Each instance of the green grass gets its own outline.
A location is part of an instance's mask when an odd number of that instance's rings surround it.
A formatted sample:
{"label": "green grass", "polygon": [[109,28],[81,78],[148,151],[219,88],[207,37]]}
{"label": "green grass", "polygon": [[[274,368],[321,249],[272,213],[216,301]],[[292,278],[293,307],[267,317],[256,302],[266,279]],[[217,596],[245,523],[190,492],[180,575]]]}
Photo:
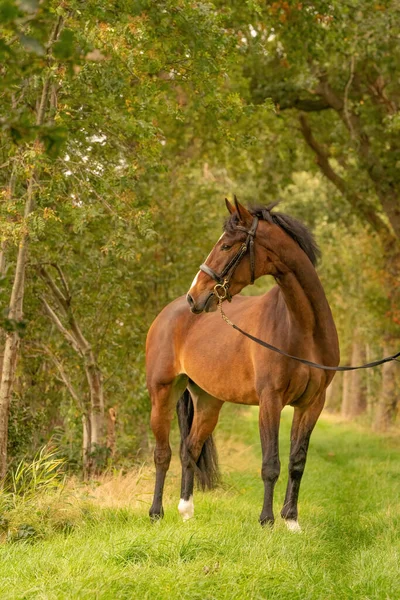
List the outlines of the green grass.
{"label": "green grass", "polygon": [[322,417],[313,435],[299,505],[302,534],[289,533],[278,516],[285,492],[290,415],[286,410],[282,419],[281,436],[282,474],[276,487],[275,510],[277,521],[274,530],[263,530],[257,523],[262,501],[262,484],[260,480],[260,452],[256,411],[226,407],[225,413],[217,436],[224,476],[224,486],[214,493],[195,493],[195,518],[185,524],[180,521],[177,512],[179,486],[178,465],[174,463],[166,492],[165,521],[152,525],[148,522],[146,502],[138,507],[103,508],[95,503],[76,520],[71,528],[47,531],[45,536],[4,544],[0,547],[0,596],[1,600],[22,599],[137,599],[238,599],[400,599],[399,559],[400,555],[400,443],[394,438],[377,436],[357,427]]}

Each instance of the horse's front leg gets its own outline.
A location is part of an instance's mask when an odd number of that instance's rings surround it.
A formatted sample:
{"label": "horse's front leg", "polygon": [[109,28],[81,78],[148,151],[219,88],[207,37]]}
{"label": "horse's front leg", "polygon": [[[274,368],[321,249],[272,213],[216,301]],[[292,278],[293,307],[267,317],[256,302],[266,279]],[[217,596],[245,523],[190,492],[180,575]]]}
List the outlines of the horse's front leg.
{"label": "horse's front leg", "polygon": [[168,383],[152,383],[149,388],[152,403],[151,418],[151,425],[155,439],[154,461],[156,470],[156,477],[153,502],[149,512],[150,518],[154,521],[164,517],[164,512],[162,503],[163,497],[164,485],[167,472],[169,468],[171,457],[171,451],[169,440],[170,429],[175,406],[178,398],[186,386],[186,382],[185,378],[181,377]]}
{"label": "horse's front leg", "polygon": [[285,499],[281,514],[284,519],[289,530],[300,533],[301,529],[298,523],[298,499],[301,480],[304,472],[310,437],[313,429],[318,419],[323,407],[325,399],[325,390],[315,401],[303,408],[295,406],[291,431],[291,445],[289,463],[289,476]]}
{"label": "horse's front leg", "polygon": [[273,505],[273,494],[275,485],[280,473],[279,446],[279,432],[280,416],[282,405],[278,398],[271,393],[264,392],[260,399],[259,423],[262,452],[262,468],[261,473],[264,484],[264,502],[259,521],[262,526],[267,525],[272,526],[274,522]]}

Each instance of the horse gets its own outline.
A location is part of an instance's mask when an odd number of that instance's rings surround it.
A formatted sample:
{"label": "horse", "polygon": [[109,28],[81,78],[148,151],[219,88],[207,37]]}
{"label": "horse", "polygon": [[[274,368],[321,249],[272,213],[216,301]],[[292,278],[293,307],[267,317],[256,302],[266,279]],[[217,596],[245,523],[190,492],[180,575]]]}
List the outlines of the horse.
{"label": "horse", "polygon": [[[151,425],[155,440],[154,458],[156,477],[153,501],[149,514],[153,521],[164,516],[162,503],[164,484],[171,457],[169,438],[171,423],[176,405],[181,435],[180,455],[182,468],[181,493],[178,509],[184,521],[194,516],[193,490],[195,474],[202,489],[215,487],[218,477],[217,456],[212,436],[221,408],[225,402],[259,406],[259,427],[262,451],[261,475],[264,486],[264,500],[259,520],[262,525],[274,525],[273,491],[280,472],[278,436],[281,410],[288,405],[294,407],[286,494],[281,515],[290,531],[302,531],[298,522],[298,496],[306,461],[310,437],[324,405],[326,389],[334,376],[334,371],[319,370],[263,348],[226,325],[217,312],[218,302],[224,302],[227,318],[251,334],[269,342],[289,354],[334,367],[339,364],[339,347],[336,329],[330,308],[315,268],[319,251],[313,236],[306,226],[294,218],[273,210],[276,204],[246,209],[235,197],[234,206],[226,199],[229,215],[224,225],[223,233],[195,277],[188,293],[166,306],[154,321],[148,333],[146,348],[147,384],[151,400]],[[265,294],[249,297],[238,295],[243,288],[263,275],[271,275],[277,284]]]}

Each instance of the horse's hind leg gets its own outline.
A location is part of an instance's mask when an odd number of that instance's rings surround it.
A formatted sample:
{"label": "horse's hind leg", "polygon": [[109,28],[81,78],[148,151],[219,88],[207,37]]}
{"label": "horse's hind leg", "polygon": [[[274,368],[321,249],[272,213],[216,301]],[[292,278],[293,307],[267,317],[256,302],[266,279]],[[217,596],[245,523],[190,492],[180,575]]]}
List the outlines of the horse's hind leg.
{"label": "horse's hind leg", "polygon": [[311,404],[303,408],[295,406],[291,431],[291,445],[289,463],[289,476],[285,499],[281,514],[284,519],[289,530],[296,532],[301,530],[298,521],[298,510],[297,505],[300,486],[301,481],[305,467],[310,437],[313,429],[318,419],[323,407],[325,398],[325,392]]}
{"label": "horse's hind leg", "polygon": [[153,521],[162,518],[164,514],[162,503],[163,493],[166,474],[170,465],[171,455],[171,450],[169,442],[170,429],[175,407],[178,399],[186,386],[187,378],[180,377],[175,380],[167,384],[155,384],[150,387],[150,392],[152,405],[151,414],[151,425],[153,433],[155,437],[156,444],[154,452],[154,459],[156,470],[156,478],[153,502],[149,512],[150,517]]}
{"label": "horse's hind leg", "polygon": [[218,474],[215,446],[212,437],[212,433],[217,423],[220,410],[223,402],[209,395],[195,385],[191,384],[190,389],[180,401],[181,406],[178,405],[178,414],[181,432],[181,455],[182,471],[181,496],[178,509],[184,521],[194,516],[193,492],[195,471],[202,489],[213,487]]}

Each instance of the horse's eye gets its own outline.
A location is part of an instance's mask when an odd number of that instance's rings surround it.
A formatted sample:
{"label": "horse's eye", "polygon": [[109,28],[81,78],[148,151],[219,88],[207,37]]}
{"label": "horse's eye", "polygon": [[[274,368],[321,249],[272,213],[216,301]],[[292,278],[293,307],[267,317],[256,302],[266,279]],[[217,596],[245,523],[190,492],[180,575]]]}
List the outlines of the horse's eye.
{"label": "horse's eye", "polygon": [[227,251],[230,250],[232,246],[225,244],[224,243],[221,247],[222,252],[223,251]]}

